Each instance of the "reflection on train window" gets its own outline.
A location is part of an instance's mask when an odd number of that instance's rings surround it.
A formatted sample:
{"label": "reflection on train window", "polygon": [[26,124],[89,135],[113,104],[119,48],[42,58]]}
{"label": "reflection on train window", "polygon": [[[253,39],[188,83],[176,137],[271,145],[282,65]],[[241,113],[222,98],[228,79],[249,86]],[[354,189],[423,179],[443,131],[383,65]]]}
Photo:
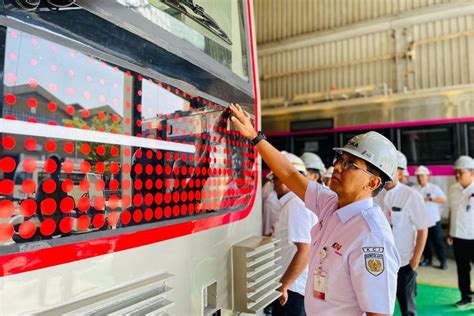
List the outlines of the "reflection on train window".
{"label": "reflection on train window", "polygon": [[451,164],[454,160],[455,147],[454,126],[428,126],[430,127],[414,128],[405,128],[401,130],[401,150],[406,156],[409,164],[417,165],[418,164]]}
{"label": "reflection on train window", "polygon": [[[29,132],[28,136],[20,132],[2,133],[0,148],[0,246],[46,239],[66,237],[73,241],[76,235],[102,230],[119,233],[121,228],[155,222],[162,222],[173,219],[183,220],[194,219],[208,213],[220,214],[247,209],[255,189],[256,153],[252,145],[230,126],[228,109],[206,99],[191,95],[166,83],[156,81],[46,40],[9,28],[7,32],[4,79],[4,103],[1,121],[6,127],[16,125]],[[253,117],[252,105],[246,107]]]}
{"label": "reflection on train window", "polygon": [[335,134],[322,134],[318,135],[307,136],[309,135],[301,136],[294,136],[294,153],[300,156],[304,152],[312,152],[318,154],[325,164],[325,166],[331,166],[334,155],[333,148],[337,146],[335,146]]}

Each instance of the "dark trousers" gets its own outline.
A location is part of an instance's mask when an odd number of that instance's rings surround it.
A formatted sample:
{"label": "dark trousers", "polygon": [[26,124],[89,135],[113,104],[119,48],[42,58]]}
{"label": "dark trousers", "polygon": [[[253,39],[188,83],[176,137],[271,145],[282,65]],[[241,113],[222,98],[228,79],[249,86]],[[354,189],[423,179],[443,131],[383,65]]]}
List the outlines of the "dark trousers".
{"label": "dark trousers", "polygon": [[405,316],[417,315],[416,300],[416,295],[417,291],[416,280],[417,273],[411,267],[408,263],[408,265],[401,267],[398,273],[397,284],[397,291],[396,295],[400,306],[401,314]]}
{"label": "dark trousers", "polygon": [[441,264],[444,264],[446,261],[446,254],[441,225],[441,221],[438,221],[436,224],[428,229],[428,236],[426,244],[424,249],[423,256],[425,260],[432,261],[433,249],[434,248],[437,257]]}
{"label": "dark trousers", "polygon": [[288,291],[288,299],[287,303],[283,306],[281,306],[278,300],[274,301],[273,303],[272,316],[305,316],[304,301],[304,296],[296,292]]}
{"label": "dark trousers", "polygon": [[458,286],[461,293],[461,299],[471,299],[472,293],[470,287],[471,282],[470,277],[471,264],[474,263],[474,240],[470,240],[455,238],[453,238],[453,247],[456,264],[457,268],[458,280]]}

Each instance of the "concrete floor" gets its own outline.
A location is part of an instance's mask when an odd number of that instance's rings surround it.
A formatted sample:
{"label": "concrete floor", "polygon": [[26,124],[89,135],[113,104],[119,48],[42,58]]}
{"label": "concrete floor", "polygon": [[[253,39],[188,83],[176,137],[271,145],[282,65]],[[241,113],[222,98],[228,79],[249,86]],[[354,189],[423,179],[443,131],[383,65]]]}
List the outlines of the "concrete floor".
{"label": "concrete floor", "polygon": [[[417,270],[418,273],[417,282],[430,285],[442,286],[446,287],[457,288],[457,274],[455,262],[453,259],[448,259],[448,270],[441,270],[434,266],[428,267],[419,267]],[[474,268],[471,271],[471,287],[474,286]],[[438,263],[437,260],[434,260],[434,263],[437,267]]]}

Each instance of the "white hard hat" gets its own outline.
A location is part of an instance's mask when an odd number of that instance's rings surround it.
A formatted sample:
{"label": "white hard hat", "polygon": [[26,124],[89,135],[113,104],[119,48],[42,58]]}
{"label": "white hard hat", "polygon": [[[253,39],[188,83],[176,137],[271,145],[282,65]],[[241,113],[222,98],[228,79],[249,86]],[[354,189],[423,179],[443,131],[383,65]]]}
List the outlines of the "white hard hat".
{"label": "white hard hat", "polygon": [[[284,155],[297,170],[305,174],[306,174],[307,171],[302,160],[295,155],[287,152],[288,151],[283,150],[279,152]],[[267,174],[266,177],[268,180],[272,180],[274,175],[273,171],[269,171],[271,172]]]}
{"label": "white hard hat", "polygon": [[284,155],[288,160],[296,169],[297,170],[302,173],[305,174],[307,173],[307,170],[304,163],[302,159],[295,155],[291,153],[283,153]]}
{"label": "white hard hat", "polygon": [[332,177],[333,171],[334,171],[334,167],[332,166],[330,167],[329,167],[324,175],[324,177],[328,177],[328,178]]}
{"label": "white hard hat", "polygon": [[460,156],[456,161],[455,160],[454,169],[474,169],[474,160],[469,156]]}
{"label": "white hard hat", "polygon": [[391,180],[395,179],[397,168],[397,151],[394,145],[384,136],[374,131],[371,131],[364,134],[357,135],[350,139],[344,147],[340,148],[334,148],[332,149],[338,152],[345,152],[355,156],[371,164],[383,173]]}
{"label": "white hard hat", "polygon": [[318,170],[322,172],[325,168],[324,164],[321,159],[317,154],[310,152],[304,152],[300,157],[303,161],[305,165],[306,169],[314,169]]}
{"label": "white hard hat", "polygon": [[415,175],[429,175],[431,174],[429,169],[426,167],[422,165],[418,167],[415,172]]}
{"label": "white hard hat", "polygon": [[403,171],[403,175],[409,177],[410,175],[407,169],[404,169]]}
{"label": "white hard hat", "polygon": [[398,168],[406,170],[407,168],[407,159],[405,155],[402,152],[398,151],[397,152],[397,166]]}

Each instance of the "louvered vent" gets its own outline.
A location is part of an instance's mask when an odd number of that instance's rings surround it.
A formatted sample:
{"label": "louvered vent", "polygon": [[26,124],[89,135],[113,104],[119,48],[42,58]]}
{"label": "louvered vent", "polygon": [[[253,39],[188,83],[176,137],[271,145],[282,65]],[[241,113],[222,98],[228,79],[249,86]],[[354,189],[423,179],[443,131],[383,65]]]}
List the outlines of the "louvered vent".
{"label": "louvered vent", "polygon": [[280,286],[279,280],[281,277],[281,267],[276,264],[281,258],[279,255],[280,250],[278,246],[279,240],[271,237],[251,237],[233,246],[234,310],[247,313],[256,313],[260,311],[280,296],[280,292],[275,290]]}
{"label": "louvered vent", "polygon": [[37,314],[40,315],[63,315],[67,316],[86,315],[159,315],[161,316],[170,315],[169,310],[175,304],[166,297],[174,290],[167,285],[168,281],[174,275],[164,273],[130,285],[116,289],[110,291],[96,296],[78,301],[50,310]]}

